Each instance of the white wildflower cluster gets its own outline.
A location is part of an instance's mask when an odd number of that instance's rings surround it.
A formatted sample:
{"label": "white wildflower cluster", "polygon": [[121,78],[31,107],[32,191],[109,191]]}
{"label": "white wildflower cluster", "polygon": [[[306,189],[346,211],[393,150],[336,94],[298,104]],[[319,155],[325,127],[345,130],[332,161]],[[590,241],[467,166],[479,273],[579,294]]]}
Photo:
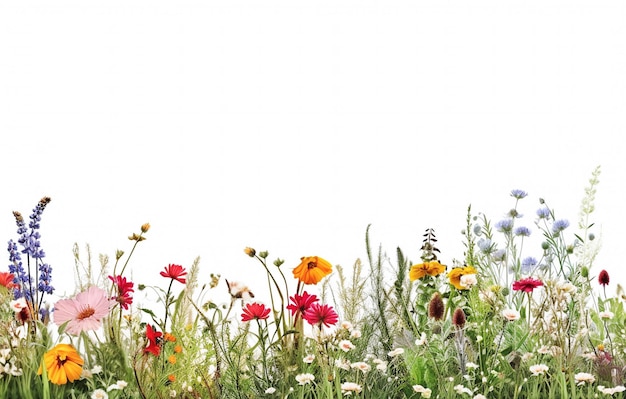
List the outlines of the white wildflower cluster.
{"label": "white wildflower cluster", "polygon": [[4,348],[0,350],[0,378],[3,374],[7,374],[13,376],[18,376],[22,375],[22,371],[15,363],[16,357],[12,356],[12,352],[10,348]]}

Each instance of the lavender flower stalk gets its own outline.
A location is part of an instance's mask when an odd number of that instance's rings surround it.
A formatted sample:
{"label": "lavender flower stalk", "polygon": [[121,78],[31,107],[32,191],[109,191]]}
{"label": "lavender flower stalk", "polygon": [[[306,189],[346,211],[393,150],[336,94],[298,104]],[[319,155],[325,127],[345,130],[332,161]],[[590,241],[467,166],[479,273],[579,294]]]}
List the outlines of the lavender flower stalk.
{"label": "lavender flower stalk", "polygon": [[[27,228],[23,217],[20,212],[13,212],[18,227],[17,231],[19,238],[17,242],[22,248],[21,253],[26,255],[26,270],[22,262],[20,254],[17,250],[17,245],[10,239],[8,248],[10,261],[9,270],[15,275],[14,282],[20,286],[14,290],[14,295],[15,299],[22,297],[32,306],[32,315],[38,314],[42,308],[43,298],[43,294],[53,294],[54,288],[51,284],[51,273],[52,269],[50,265],[41,260],[45,257],[45,253],[41,247],[40,240],[41,236],[39,232],[41,216],[45,208],[50,201],[50,197],[43,197],[39,202],[30,217],[30,221]],[[32,258],[36,266],[34,279],[32,275],[31,264]],[[35,280],[38,281],[37,290],[35,290],[33,286]],[[38,293],[42,293],[41,297]]]}

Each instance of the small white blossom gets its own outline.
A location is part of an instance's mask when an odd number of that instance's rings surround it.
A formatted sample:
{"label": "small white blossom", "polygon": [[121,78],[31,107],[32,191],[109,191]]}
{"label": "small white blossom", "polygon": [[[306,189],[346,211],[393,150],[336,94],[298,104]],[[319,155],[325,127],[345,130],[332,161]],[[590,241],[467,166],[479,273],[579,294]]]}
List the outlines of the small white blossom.
{"label": "small white blossom", "polygon": [[395,357],[403,354],[404,353],[404,349],[402,348],[397,348],[393,350],[389,352],[388,351],[388,356],[391,357]]}
{"label": "small white blossom", "polygon": [[460,285],[464,288],[470,288],[478,283],[477,282],[476,274],[467,274],[461,276],[459,281]]}
{"label": "small white blossom", "polygon": [[341,389],[343,394],[349,395],[353,392],[358,393],[360,393],[362,389],[361,385],[358,384],[353,382],[345,382],[341,384]]}
{"label": "small white blossom", "polygon": [[272,387],[270,387],[265,390],[266,395],[267,394],[272,394],[276,392],[276,388]]}
{"label": "small white blossom", "polygon": [[599,314],[600,318],[605,319],[611,319],[614,317],[614,313],[609,311],[601,311],[603,312],[599,312]]}
{"label": "small white blossom", "polygon": [[91,396],[91,399],[108,399],[108,394],[102,389],[97,389],[95,390],[94,390]]}
{"label": "small white blossom", "polygon": [[533,375],[533,376],[537,376],[543,374],[549,370],[549,368],[547,365],[543,364],[536,364],[531,366],[530,365],[529,369]]}
{"label": "small white blossom", "polygon": [[307,373],[303,373],[295,376],[296,381],[300,384],[298,385],[304,385],[309,384],[315,380],[315,376],[313,374]]}
{"label": "small white blossom", "polygon": [[423,332],[422,331],[420,338],[415,341],[415,344],[418,346],[422,346],[426,343],[427,337],[425,333]]}
{"label": "small white blossom", "polygon": [[347,352],[355,348],[355,346],[351,341],[347,340],[341,340],[338,344],[339,348],[345,352]]}
{"label": "small white blossom", "polygon": [[519,319],[520,319],[520,314],[517,310],[513,309],[504,309],[502,312],[503,317],[507,320],[510,321],[515,321]]}
{"label": "small white blossom", "polygon": [[310,364],[314,361],[315,357],[315,355],[311,354],[309,354],[303,358],[303,362],[309,364]]}
{"label": "small white blossom", "polygon": [[368,364],[364,362],[357,362],[353,363],[349,366],[353,369],[357,369],[365,373],[371,370],[371,366]]}
{"label": "small white blossom", "polygon": [[581,372],[574,375],[575,380],[577,383],[577,385],[585,385],[585,383],[587,383],[591,384],[595,382],[595,378],[592,374],[583,372]]}

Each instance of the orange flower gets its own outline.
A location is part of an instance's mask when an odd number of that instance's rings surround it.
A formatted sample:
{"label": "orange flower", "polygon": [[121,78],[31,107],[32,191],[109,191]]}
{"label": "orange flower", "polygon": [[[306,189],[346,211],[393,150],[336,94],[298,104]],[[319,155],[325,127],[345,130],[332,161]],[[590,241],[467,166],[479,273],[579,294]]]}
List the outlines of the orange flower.
{"label": "orange flower", "polygon": [[38,373],[40,376],[43,371],[43,366],[45,366],[48,380],[54,384],[61,385],[71,382],[80,378],[83,369],[82,367],[84,362],[73,346],[69,344],[59,344],[54,347],[44,354],[43,363],[39,368]]}
{"label": "orange flower", "polygon": [[174,352],[177,353],[181,353],[183,349],[181,345],[176,345],[174,348]]}
{"label": "orange flower", "polygon": [[176,381],[176,378],[174,374],[170,374],[169,376],[168,374],[168,380],[172,383]]}
{"label": "orange flower", "polygon": [[316,284],[320,281],[332,271],[332,266],[329,262],[322,258],[317,256],[311,257],[302,257],[301,262],[293,271],[294,278],[298,279],[305,284]]}
{"label": "orange flower", "polygon": [[168,362],[171,364],[176,364],[177,360],[175,354],[174,356],[173,354],[168,357]]}
{"label": "orange flower", "polygon": [[471,266],[467,266],[463,267],[458,267],[454,268],[448,273],[448,277],[450,282],[455,288],[459,290],[464,290],[469,288],[461,283],[461,277],[465,275],[469,275],[477,273],[476,269]]}
{"label": "orange flower", "polygon": [[432,261],[419,264],[413,265],[410,270],[409,275],[411,282],[422,278],[427,275],[433,276],[437,276],[445,271],[446,267],[437,261]]}

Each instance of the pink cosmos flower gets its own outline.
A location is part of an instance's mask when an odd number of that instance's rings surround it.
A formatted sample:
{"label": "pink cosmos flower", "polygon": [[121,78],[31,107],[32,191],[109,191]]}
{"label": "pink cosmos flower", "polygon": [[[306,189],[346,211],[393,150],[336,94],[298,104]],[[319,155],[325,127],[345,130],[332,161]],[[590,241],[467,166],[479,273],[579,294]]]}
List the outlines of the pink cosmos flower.
{"label": "pink cosmos flower", "polygon": [[318,303],[312,303],[303,315],[303,319],[305,319],[309,324],[313,325],[317,325],[321,328],[322,324],[328,327],[337,323],[339,319],[338,315],[332,307],[326,304],[321,305]]}
{"label": "pink cosmos flower", "polygon": [[72,299],[63,299],[56,302],[53,313],[55,324],[60,326],[67,322],[67,332],[74,335],[78,335],[82,331],[97,330],[101,325],[102,319],[108,315],[111,306],[111,302],[108,298],[107,292],[95,286],[91,286],[88,290],[78,294]]}

